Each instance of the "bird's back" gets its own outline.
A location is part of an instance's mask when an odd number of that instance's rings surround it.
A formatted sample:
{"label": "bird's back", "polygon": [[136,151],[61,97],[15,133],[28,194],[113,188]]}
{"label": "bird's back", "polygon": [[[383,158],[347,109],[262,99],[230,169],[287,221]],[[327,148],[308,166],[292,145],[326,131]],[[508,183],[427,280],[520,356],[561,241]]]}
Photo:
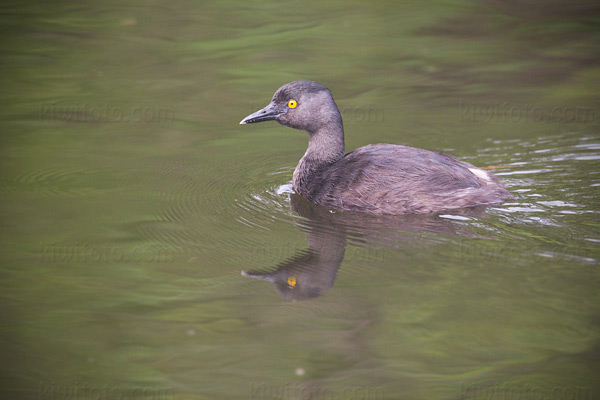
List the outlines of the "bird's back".
{"label": "bird's back", "polygon": [[323,205],[342,209],[380,214],[430,213],[455,208],[461,208],[499,202],[512,196],[499,182],[494,176],[469,164],[446,155],[401,145],[377,144],[358,148],[334,163],[311,174],[296,190],[313,202]]}

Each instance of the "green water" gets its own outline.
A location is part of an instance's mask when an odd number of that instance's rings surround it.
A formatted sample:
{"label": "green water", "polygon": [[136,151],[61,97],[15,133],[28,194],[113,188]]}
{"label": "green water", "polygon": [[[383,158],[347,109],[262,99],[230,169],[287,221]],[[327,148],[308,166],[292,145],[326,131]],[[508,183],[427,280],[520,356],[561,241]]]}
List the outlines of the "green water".
{"label": "green water", "polygon": [[[590,1],[324,2],[174,1],[168,2],[99,2],[5,3],[1,6],[0,145],[0,252],[0,392],[5,399],[600,399],[600,218],[600,29],[600,9]],[[465,214],[377,219],[318,210],[290,195],[291,173],[306,147],[307,135],[272,123],[239,126],[240,119],[267,104],[278,86],[296,79],[317,80],[330,88],[344,116],[347,150],[371,143],[399,143],[448,153],[494,172],[517,197],[513,202]],[[273,283],[241,276],[242,271],[272,279]]]}

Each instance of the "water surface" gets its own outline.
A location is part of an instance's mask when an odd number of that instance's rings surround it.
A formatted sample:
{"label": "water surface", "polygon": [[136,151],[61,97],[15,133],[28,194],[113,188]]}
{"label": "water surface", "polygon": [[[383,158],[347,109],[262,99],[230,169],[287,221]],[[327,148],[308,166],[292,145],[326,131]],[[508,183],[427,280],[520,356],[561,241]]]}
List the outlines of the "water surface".
{"label": "water surface", "polygon": [[[1,369],[3,398],[39,399],[589,399],[598,398],[600,298],[599,294],[600,86],[598,8],[588,2],[362,2],[176,2],[165,3],[123,2],[34,4],[18,3],[2,5],[1,146]],[[239,127],[238,120],[265,105],[279,85],[298,79],[314,79],[330,87],[344,117],[347,150],[371,143],[397,143],[446,152],[497,174],[517,199],[489,208],[418,217],[370,218],[311,207],[290,192],[291,173],[306,147],[306,134],[270,123]]]}

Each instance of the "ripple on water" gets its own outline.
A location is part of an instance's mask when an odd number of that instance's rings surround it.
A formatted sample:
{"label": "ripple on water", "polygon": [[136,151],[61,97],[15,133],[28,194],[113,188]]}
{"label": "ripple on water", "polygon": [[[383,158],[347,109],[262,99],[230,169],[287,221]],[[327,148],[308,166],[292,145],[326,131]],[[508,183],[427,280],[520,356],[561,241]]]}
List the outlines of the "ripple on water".
{"label": "ripple on water", "polygon": [[[516,201],[496,206],[492,210],[509,219],[511,223],[536,224],[551,226],[562,226],[564,216],[592,213],[598,213],[592,208],[594,204],[584,201],[591,196],[586,192],[600,181],[591,162],[599,158],[600,144],[592,141],[589,137],[579,138],[571,135],[540,138],[536,141],[511,140],[507,141],[493,141],[494,149],[504,155],[496,154],[492,157],[498,157],[498,163],[502,163],[507,169],[495,173],[517,197]],[[479,154],[494,154],[488,149],[482,149]],[[500,161],[502,156],[509,159]]]}
{"label": "ripple on water", "polygon": [[25,171],[12,176],[8,176],[3,178],[0,184],[0,193],[8,194],[23,193],[34,193],[46,197],[56,196],[63,197],[81,197],[91,195],[97,195],[107,190],[93,186],[93,182],[96,182],[101,171],[79,168],[49,168],[49,169]]}
{"label": "ripple on water", "polygon": [[[289,218],[288,192],[281,191],[281,186],[289,181],[294,168],[277,166],[273,160],[252,160],[233,163],[225,159],[221,162],[208,164],[197,157],[186,159],[164,160],[154,163],[152,170],[155,195],[162,201],[162,211],[152,221],[141,221],[135,224],[135,233],[138,237],[182,246],[199,243],[208,232],[217,230],[221,233],[239,230],[239,224],[254,228],[268,229],[269,224],[283,218]],[[245,243],[228,243],[252,248],[251,238],[244,238],[239,235],[231,235],[233,241],[241,241]]]}
{"label": "ripple on water", "polygon": [[[280,221],[291,221],[299,216],[289,208],[289,194],[293,191],[289,182],[293,171],[293,165],[283,167],[277,160],[248,158],[232,163],[226,159],[208,164],[197,157],[187,159],[163,160],[154,164],[154,195],[163,201],[163,210],[151,221],[142,221],[136,225],[136,235],[149,239],[181,245],[197,243],[210,232],[236,232],[242,227],[269,231]],[[492,149],[483,149],[470,161],[478,166],[493,165],[493,171],[516,196],[515,201],[495,206],[489,211],[511,224],[563,226],[564,217],[595,212],[590,202],[582,201],[582,191],[599,183],[600,177],[590,166],[590,156],[597,154],[598,144],[569,136],[558,136],[534,141],[494,141]],[[253,248],[252,239],[245,235],[233,234],[229,245]],[[486,221],[479,218],[454,220],[479,229]],[[499,228],[490,223],[489,230],[497,236]],[[303,219],[298,219],[297,227],[304,227]],[[568,154],[577,154],[577,157],[562,157]]]}
{"label": "ripple on water", "polygon": [[[278,184],[276,183],[266,187],[259,193],[246,193],[242,197],[235,200],[235,204],[239,209],[239,213],[236,219],[244,225],[267,230],[270,223],[289,219],[292,214],[289,205],[289,196],[293,191],[290,183]],[[286,169],[280,171],[272,176],[283,182],[291,176],[290,172]]]}

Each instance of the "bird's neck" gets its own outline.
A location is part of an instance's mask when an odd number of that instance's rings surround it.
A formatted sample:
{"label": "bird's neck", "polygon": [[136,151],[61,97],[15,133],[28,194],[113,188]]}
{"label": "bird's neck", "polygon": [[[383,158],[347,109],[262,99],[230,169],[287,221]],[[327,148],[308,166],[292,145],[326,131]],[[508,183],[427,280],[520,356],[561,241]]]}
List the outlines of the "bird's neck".
{"label": "bird's neck", "polygon": [[343,158],[345,149],[343,127],[341,122],[327,125],[320,129],[313,132],[309,132],[309,141],[307,150],[294,171],[293,180],[293,186],[295,190],[301,194],[305,195],[304,190],[310,181],[314,181],[314,174],[319,172],[330,165]]}

